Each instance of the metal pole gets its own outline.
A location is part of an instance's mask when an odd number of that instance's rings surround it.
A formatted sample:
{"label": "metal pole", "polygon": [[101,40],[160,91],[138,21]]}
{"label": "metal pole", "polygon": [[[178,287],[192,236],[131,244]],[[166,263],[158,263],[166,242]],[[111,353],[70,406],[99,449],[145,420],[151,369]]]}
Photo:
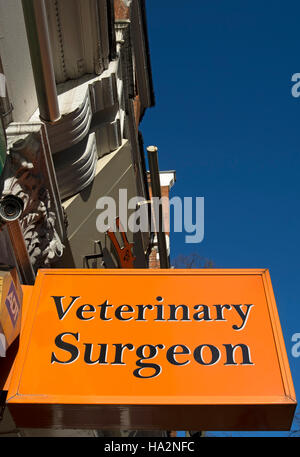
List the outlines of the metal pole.
{"label": "metal pole", "polygon": [[36,88],[40,112],[40,116],[43,121],[53,123],[60,118],[60,114],[57,95],[56,84],[53,63],[49,34],[47,19],[46,9],[44,0],[22,0],[23,9],[26,28]]}
{"label": "metal pole", "polygon": [[[154,211],[155,224],[157,233],[158,244],[160,263],[161,268],[170,268],[169,259],[167,248],[166,237],[164,229],[163,219],[162,204],[159,204],[158,211]],[[161,191],[159,171],[158,158],[158,151],[157,147],[153,146],[149,146],[147,149],[151,181],[152,196],[161,199]]]}

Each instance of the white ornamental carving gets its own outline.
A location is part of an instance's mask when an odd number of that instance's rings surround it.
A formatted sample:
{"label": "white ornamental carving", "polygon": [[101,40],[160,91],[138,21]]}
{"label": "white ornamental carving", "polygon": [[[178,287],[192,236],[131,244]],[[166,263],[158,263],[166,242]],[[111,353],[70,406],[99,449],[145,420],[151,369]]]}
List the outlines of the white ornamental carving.
{"label": "white ornamental carving", "polygon": [[64,247],[57,232],[55,227],[56,221],[56,215],[54,211],[49,191],[46,186],[47,180],[41,152],[41,144],[36,134],[32,133],[25,138],[16,142],[10,150],[2,177],[2,198],[8,195],[13,195],[18,197],[24,202],[24,209],[20,219],[20,223],[31,262],[35,270],[45,267],[49,267],[51,262],[62,256]]}

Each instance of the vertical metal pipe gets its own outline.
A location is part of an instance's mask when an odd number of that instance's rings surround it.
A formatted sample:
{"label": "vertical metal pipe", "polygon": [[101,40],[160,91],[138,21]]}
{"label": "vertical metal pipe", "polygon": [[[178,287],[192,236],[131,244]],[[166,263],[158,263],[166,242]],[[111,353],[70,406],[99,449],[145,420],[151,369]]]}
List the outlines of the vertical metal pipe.
{"label": "vertical metal pipe", "polygon": [[60,118],[60,114],[57,95],[56,84],[52,56],[47,19],[46,9],[44,0],[22,0],[23,9],[26,28],[36,88],[40,112],[40,116],[42,120],[53,123]]}
{"label": "vertical metal pipe", "polygon": [[[154,211],[155,223],[157,234],[160,263],[161,268],[170,268],[169,259],[167,248],[166,237],[164,229],[163,216],[162,206],[160,203],[158,210],[158,216],[156,211]],[[157,147],[153,146],[149,146],[147,149],[148,154],[148,158],[150,173],[152,193],[152,196],[161,199],[161,191],[159,171],[158,158],[158,151]]]}

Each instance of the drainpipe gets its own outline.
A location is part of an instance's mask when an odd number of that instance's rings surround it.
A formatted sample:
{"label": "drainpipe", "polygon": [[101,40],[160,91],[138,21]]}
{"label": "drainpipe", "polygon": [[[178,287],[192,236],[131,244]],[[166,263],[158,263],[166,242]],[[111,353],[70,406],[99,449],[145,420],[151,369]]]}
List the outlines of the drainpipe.
{"label": "drainpipe", "polygon": [[60,116],[53,63],[47,19],[46,9],[44,0],[22,0],[25,23],[30,51],[34,77],[40,113],[41,120],[49,123],[53,123],[59,120]]}
{"label": "drainpipe", "polygon": [[[154,212],[155,225],[157,233],[159,255],[160,261],[160,267],[166,269],[170,268],[169,258],[167,250],[166,235],[165,235],[163,219],[162,204],[158,204],[158,211],[156,210]],[[152,197],[156,197],[161,200],[161,191],[159,171],[158,158],[158,150],[156,146],[149,146],[147,149],[148,154],[148,158],[150,173],[152,193]],[[154,205],[154,210],[156,208]]]}

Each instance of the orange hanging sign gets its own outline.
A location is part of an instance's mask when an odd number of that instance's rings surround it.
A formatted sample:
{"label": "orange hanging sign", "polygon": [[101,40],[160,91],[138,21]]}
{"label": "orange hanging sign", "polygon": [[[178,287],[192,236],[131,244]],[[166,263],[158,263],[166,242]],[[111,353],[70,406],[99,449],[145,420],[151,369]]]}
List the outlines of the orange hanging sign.
{"label": "orange hanging sign", "polygon": [[268,270],[102,270],[40,270],[30,301],[24,304],[26,311],[26,320],[22,325],[19,353],[11,376],[7,404],[18,427],[48,427],[149,429],[182,430],[286,430],[290,428],[296,406],[295,394]]}

